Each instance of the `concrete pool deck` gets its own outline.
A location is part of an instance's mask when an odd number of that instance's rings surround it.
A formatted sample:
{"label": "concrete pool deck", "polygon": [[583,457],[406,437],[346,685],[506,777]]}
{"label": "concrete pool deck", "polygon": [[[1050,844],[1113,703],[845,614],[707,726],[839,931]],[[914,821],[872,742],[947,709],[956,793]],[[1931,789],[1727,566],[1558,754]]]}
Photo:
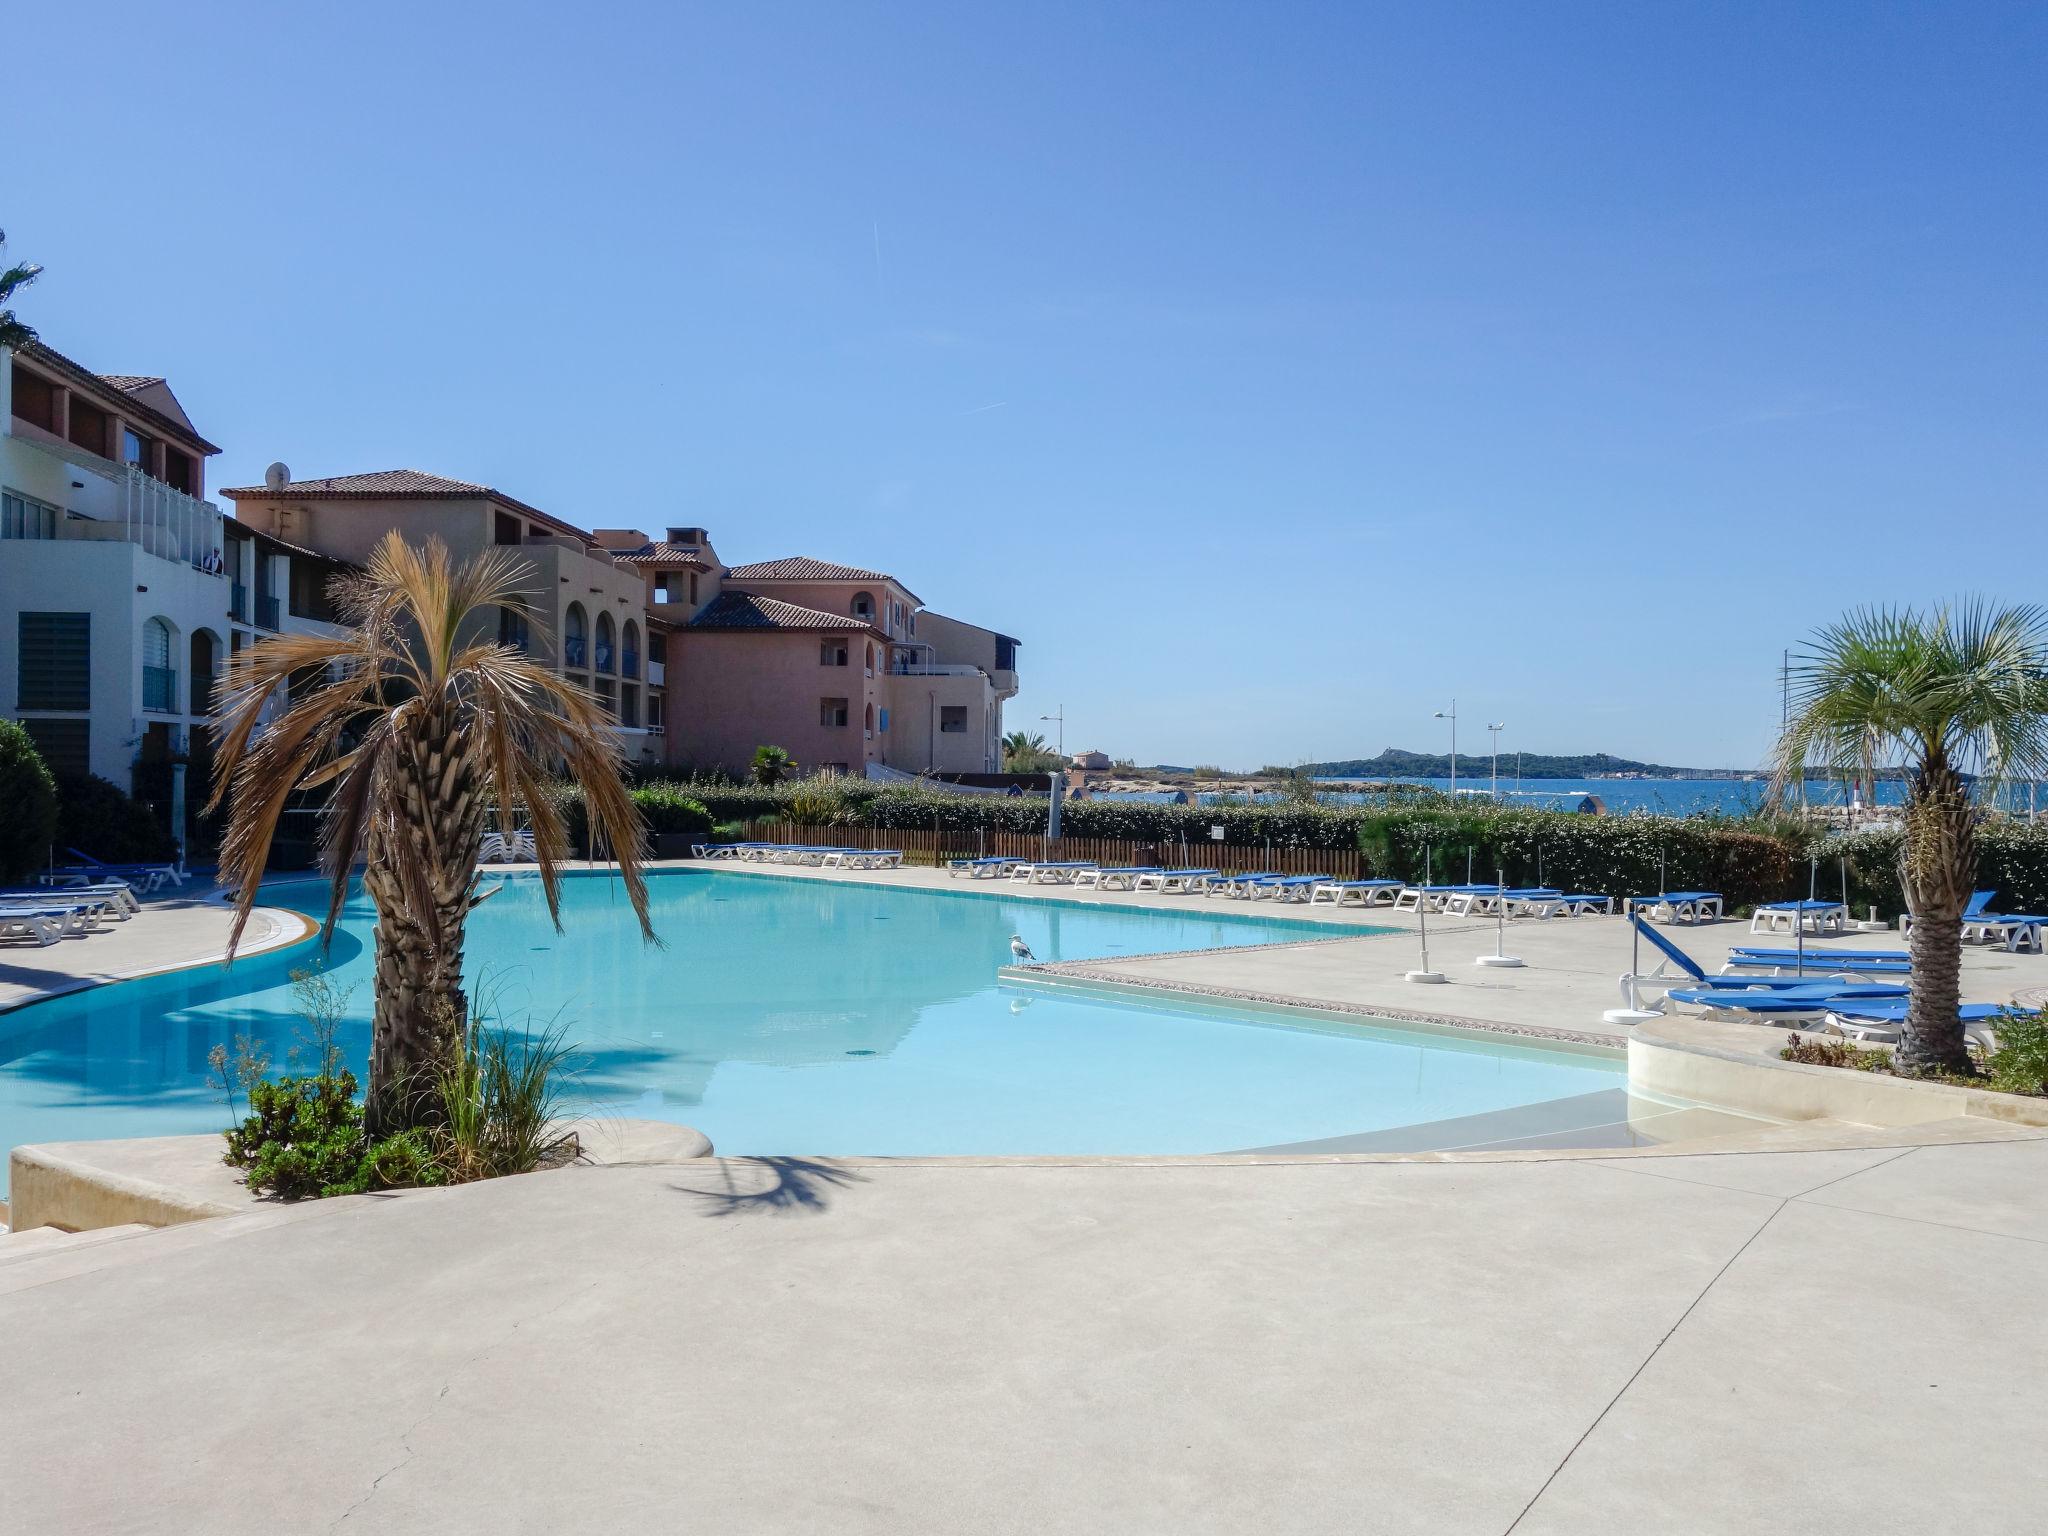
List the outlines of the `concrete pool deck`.
{"label": "concrete pool deck", "polygon": [[2048,1283],[2048,1146],[2010,1137],[1961,1144],[1768,1154],[1448,1163],[890,1164],[717,1159],[672,1167],[577,1169],[468,1187],[279,1209],[0,1262],[9,1526],[45,1532],[637,1531],[1482,1533],[2035,1531],[2048,1521],[2048,1466],[1987,1450],[2032,1444],[2048,1400],[2048,1339],[1999,1307]]}

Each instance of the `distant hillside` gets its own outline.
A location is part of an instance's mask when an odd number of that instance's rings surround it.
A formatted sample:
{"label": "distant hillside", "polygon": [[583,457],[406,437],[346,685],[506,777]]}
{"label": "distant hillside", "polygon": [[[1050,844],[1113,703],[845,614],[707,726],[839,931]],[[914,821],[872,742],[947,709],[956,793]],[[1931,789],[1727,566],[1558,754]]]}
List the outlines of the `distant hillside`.
{"label": "distant hillside", "polygon": [[[1661,778],[1728,779],[1746,777],[1747,770],[1689,768],[1640,762],[1606,754],[1564,755],[1522,753],[1518,768],[1523,779],[1577,779],[1626,775]],[[1431,754],[1388,748],[1374,758],[1342,760],[1302,765],[1305,771],[1317,777],[1374,778],[1405,777],[1448,777],[1451,767],[1449,754]],[[1488,751],[1459,753],[1460,773],[1468,775],[1485,768],[1489,762]],[[1503,769],[1513,764],[1512,755],[1503,751],[1501,758]]]}

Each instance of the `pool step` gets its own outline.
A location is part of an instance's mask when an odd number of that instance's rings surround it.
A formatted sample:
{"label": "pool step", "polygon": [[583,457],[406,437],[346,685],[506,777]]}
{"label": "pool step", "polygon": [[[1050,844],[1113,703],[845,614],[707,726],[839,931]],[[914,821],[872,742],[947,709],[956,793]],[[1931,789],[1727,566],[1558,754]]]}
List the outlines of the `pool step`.
{"label": "pool step", "polygon": [[55,1253],[73,1251],[150,1232],[156,1229],[143,1224],[126,1224],[118,1226],[77,1232],[46,1226],[0,1235],[0,1266]]}

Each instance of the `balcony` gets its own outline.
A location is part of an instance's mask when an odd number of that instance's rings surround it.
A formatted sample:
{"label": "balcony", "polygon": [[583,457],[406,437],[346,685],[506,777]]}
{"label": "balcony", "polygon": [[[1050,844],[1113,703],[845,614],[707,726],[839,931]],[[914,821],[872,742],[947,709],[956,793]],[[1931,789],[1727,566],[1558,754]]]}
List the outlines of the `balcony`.
{"label": "balcony", "polygon": [[58,525],[59,540],[128,541],[161,558],[218,574],[223,545],[222,514],[214,504],[188,495],[148,475],[138,465],[119,464],[79,448],[55,445],[17,434],[11,441],[62,460],[74,485],[65,516]]}
{"label": "balcony", "polygon": [[620,674],[623,679],[636,680],[640,677],[640,658],[636,652],[627,651],[622,653]]}
{"label": "balcony", "polygon": [[256,623],[257,627],[273,631],[279,630],[280,605],[277,596],[259,594],[256,599]]}
{"label": "balcony", "polygon": [[230,618],[237,622],[248,623],[250,614],[249,599],[250,595],[249,590],[244,584],[234,583],[231,587]]}
{"label": "balcony", "polygon": [[587,667],[587,638],[580,636],[567,636],[563,642],[564,665],[569,668],[581,670]]}
{"label": "balcony", "polygon": [[899,662],[891,669],[896,676],[958,676],[965,677],[985,675],[980,667],[963,663],[924,663]]}
{"label": "balcony", "polygon": [[145,665],[143,669],[143,707],[146,712],[165,713],[177,713],[177,674],[174,668]]}

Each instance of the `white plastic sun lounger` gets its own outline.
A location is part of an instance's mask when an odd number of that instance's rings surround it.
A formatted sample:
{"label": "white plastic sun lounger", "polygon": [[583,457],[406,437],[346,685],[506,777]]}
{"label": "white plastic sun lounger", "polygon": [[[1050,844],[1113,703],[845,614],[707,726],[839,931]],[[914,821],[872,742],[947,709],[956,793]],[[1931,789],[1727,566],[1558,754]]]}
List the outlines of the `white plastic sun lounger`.
{"label": "white plastic sun lounger", "polygon": [[1339,906],[1354,904],[1361,906],[1392,905],[1403,887],[1402,881],[1389,879],[1350,880],[1330,880],[1317,883],[1312,889],[1309,900],[1311,905],[1326,902]]}
{"label": "white plastic sun lounger", "polygon": [[1073,883],[1079,886],[1093,886],[1099,890],[1115,889],[1136,890],[1136,880],[1141,876],[1165,873],[1163,869],[1157,866],[1141,867],[1124,866],[1089,869],[1078,872]]}
{"label": "white plastic sun lounger", "polygon": [[1025,861],[1011,856],[984,856],[971,858],[958,858],[947,861],[948,876],[957,877],[964,874],[971,878],[1000,878],[1007,875],[1015,866]]}
{"label": "white plastic sun lounger", "polygon": [[1847,910],[1841,903],[1815,900],[1766,903],[1754,910],[1751,923],[1751,933],[1795,932],[1802,924],[1808,933],[1818,935],[1844,932]]}
{"label": "white plastic sun lounger", "polygon": [[1211,885],[1222,878],[1219,870],[1200,868],[1180,868],[1160,871],[1139,875],[1132,886],[1135,891],[1152,891],[1164,894],[1206,893]]}
{"label": "white plastic sun lounger", "polygon": [[102,914],[125,921],[140,912],[140,905],[132,888],[124,882],[83,886],[61,887],[61,895],[53,895],[52,887],[0,889],[0,905],[31,908],[46,905],[64,906],[76,902],[96,902],[102,905]]}
{"label": "white plastic sun lounger", "polygon": [[1053,884],[1072,883],[1081,871],[1098,868],[1092,861],[1053,861],[1042,863],[1019,863],[1011,872],[1011,878],[1022,883],[1037,884]]}
{"label": "white plastic sun lounger", "polygon": [[1628,911],[1671,924],[1692,924],[1720,920],[1723,915],[1723,898],[1718,892],[1672,892],[1628,898]]}
{"label": "white plastic sun lounger", "polygon": [[65,932],[60,920],[44,914],[40,909],[0,907],[0,939],[31,939],[41,947],[47,947],[58,942]]}
{"label": "white plastic sun lounger", "polygon": [[883,869],[900,867],[904,858],[900,850],[886,850],[841,849],[824,855],[820,861],[822,867]]}

